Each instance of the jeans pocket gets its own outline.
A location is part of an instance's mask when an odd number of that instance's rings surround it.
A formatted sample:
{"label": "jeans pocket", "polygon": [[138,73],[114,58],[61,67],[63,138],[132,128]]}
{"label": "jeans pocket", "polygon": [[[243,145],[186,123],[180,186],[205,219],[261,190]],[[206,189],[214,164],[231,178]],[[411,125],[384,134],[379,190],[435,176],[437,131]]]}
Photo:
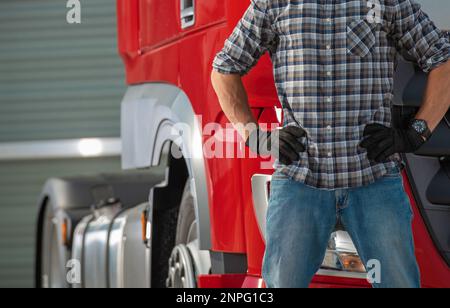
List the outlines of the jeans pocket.
{"label": "jeans pocket", "polygon": [[384,178],[391,178],[398,179],[402,177],[401,171],[400,167],[396,166],[388,168],[387,167],[387,172],[384,176]]}
{"label": "jeans pocket", "polygon": [[352,54],[356,56],[363,57],[367,56],[372,50],[375,45],[376,41],[376,37],[374,32],[374,28],[364,19],[355,20],[347,26],[347,51]]}

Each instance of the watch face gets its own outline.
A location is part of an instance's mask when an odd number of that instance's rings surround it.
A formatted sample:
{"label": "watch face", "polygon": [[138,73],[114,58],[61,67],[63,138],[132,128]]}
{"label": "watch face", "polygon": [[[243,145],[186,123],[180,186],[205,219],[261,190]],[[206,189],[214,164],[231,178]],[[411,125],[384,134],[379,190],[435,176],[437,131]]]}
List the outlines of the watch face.
{"label": "watch face", "polygon": [[421,134],[425,133],[427,129],[427,125],[425,121],[417,120],[415,120],[412,124],[412,126],[417,132]]}

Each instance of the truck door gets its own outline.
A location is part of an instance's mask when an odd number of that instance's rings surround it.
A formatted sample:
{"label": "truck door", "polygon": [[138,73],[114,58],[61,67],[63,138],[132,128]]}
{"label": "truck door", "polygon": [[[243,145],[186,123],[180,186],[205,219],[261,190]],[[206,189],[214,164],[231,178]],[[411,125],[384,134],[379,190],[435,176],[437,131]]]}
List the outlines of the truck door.
{"label": "truck door", "polygon": [[225,1],[197,0],[140,0],[140,28],[141,48],[147,49],[153,47],[169,42],[181,34],[180,32],[195,30],[202,28],[221,19],[225,14]]}
{"label": "truck door", "polygon": [[140,45],[141,49],[147,49],[154,48],[169,42],[179,34],[178,19],[178,9],[180,0],[140,0],[139,7],[139,19]]}

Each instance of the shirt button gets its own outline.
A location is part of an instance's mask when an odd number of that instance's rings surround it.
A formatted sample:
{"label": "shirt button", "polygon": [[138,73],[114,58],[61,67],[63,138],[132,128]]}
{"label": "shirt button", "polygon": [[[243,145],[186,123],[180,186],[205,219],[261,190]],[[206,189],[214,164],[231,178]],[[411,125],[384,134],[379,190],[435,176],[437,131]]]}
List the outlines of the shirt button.
{"label": "shirt button", "polygon": [[328,73],[327,71],[327,76],[331,77],[332,76],[332,72],[330,70]]}
{"label": "shirt button", "polygon": [[332,130],[332,129],[331,125],[328,125],[327,128],[327,130]]}
{"label": "shirt button", "polygon": [[331,23],[332,21],[332,19],[331,18],[327,18],[326,21],[327,23]]}
{"label": "shirt button", "polygon": [[332,102],[332,98],[330,97],[328,97],[327,100],[327,102],[331,103]]}
{"label": "shirt button", "polygon": [[326,48],[327,50],[331,50],[331,45],[327,45]]}
{"label": "shirt button", "polygon": [[328,157],[332,157],[332,152],[328,152]]}

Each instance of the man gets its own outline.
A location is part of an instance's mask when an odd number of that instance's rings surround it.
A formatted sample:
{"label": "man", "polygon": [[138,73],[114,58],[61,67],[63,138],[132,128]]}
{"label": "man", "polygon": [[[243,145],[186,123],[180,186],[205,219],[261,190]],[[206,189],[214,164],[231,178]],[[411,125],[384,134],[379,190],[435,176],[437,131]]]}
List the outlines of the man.
{"label": "man", "polygon": [[[269,51],[273,64],[277,90],[284,112],[283,129],[268,133],[261,129],[245,130],[239,124],[241,135],[253,151],[260,153],[270,150],[277,156],[267,217],[266,248],[262,274],[268,287],[307,287],[323,260],[329,238],[337,222],[342,223],[351,236],[364,263],[375,260],[381,263],[381,280],[374,283],[374,287],[420,287],[420,275],[415,257],[411,226],[412,214],[408,197],[404,190],[400,172],[403,165],[399,153],[413,153],[426,142],[450,107],[450,44],[447,36],[438,29],[415,0],[252,0],[250,6],[214,62],[212,81],[223,110],[232,123],[248,125],[256,122],[249,108],[246,94],[241,79],[265,52]],[[393,95],[393,82],[396,54],[400,52],[415,60],[422,70],[430,73],[425,99],[417,115],[406,128],[391,128],[391,107]]]}

